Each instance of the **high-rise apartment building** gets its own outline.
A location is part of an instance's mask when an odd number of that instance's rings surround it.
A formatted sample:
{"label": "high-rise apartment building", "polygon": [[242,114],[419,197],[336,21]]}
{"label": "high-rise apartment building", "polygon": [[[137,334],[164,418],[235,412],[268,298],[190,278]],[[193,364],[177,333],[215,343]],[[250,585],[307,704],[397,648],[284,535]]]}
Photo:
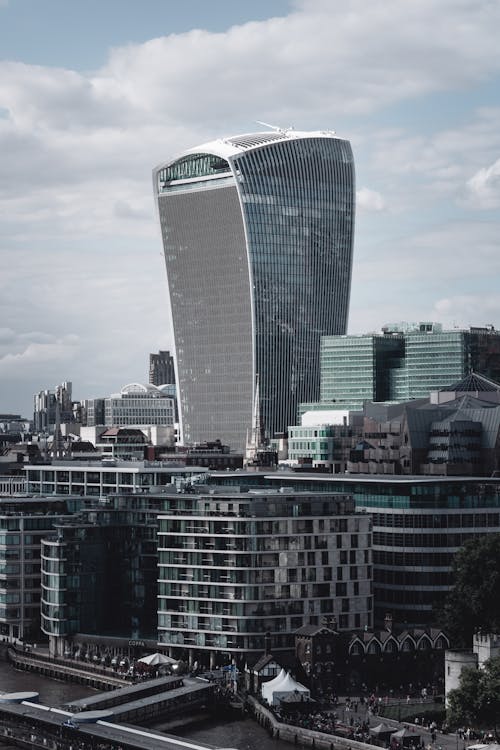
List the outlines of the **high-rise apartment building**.
{"label": "high-rise apartment building", "polygon": [[154,187],[158,203],[168,279],[177,364],[180,428],[185,443],[218,439],[236,449],[244,448],[247,430],[251,429],[257,377],[259,381],[260,418],[269,437],[294,423],[298,403],[319,398],[319,370],[317,366],[321,335],[345,333],[350,290],[354,213],[354,167],[350,143],[329,132],[300,133],[293,130],[252,134],[222,139],[192,149],[158,167],[154,173]]}
{"label": "high-rise apartment building", "polygon": [[173,356],[167,351],[160,350],[158,354],[150,353],[149,374],[149,383],[156,386],[175,383],[175,369]]}
{"label": "high-rise apartment building", "polygon": [[446,330],[436,323],[421,323],[414,325],[386,326],[382,333],[357,336],[327,336],[322,338],[320,355],[321,393],[319,405],[348,410],[360,410],[365,401],[402,401],[428,397],[429,392],[447,387],[474,371],[500,383],[500,333],[492,327]]}
{"label": "high-rise apartment building", "polygon": [[220,652],[235,658],[257,657],[263,652],[268,634],[273,654],[293,648],[294,632],[305,624],[319,625],[325,618],[336,619],[340,630],[369,628],[372,623],[371,519],[368,514],[355,512],[353,499],[349,494],[261,490],[243,492],[211,487],[182,494],[172,492],[173,502],[169,511],[159,514],[158,552],[159,560],[158,589],[158,640],[174,657],[188,652],[190,661],[217,663]]}

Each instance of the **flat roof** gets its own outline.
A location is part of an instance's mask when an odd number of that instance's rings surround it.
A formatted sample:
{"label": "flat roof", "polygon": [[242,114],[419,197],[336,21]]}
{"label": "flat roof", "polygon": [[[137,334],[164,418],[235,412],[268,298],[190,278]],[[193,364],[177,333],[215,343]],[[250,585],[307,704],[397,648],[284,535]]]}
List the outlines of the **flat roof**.
{"label": "flat roof", "polygon": [[219,472],[209,472],[211,477],[250,477],[255,476],[272,480],[277,482],[290,479],[323,482],[340,483],[338,482],[358,483],[363,482],[377,484],[393,483],[398,484],[407,484],[457,483],[481,483],[500,484],[500,477],[442,476],[402,475],[348,474],[327,474],[277,471],[272,473],[268,472]]}

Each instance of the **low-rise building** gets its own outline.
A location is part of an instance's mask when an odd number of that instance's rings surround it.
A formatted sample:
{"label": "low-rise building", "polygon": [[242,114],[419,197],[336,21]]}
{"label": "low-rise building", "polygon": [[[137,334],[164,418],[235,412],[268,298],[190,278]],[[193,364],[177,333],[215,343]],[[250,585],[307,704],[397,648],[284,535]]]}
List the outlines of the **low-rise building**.
{"label": "low-rise building", "polygon": [[108,458],[101,461],[91,460],[59,460],[49,464],[40,465],[30,464],[25,467],[29,493],[41,495],[55,493],[65,495],[75,495],[105,497],[113,493],[132,493],[149,492],[151,488],[160,488],[170,484],[189,483],[207,474],[207,468],[192,466],[173,466],[168,463],[164,464],[158,461],[125,461]]}

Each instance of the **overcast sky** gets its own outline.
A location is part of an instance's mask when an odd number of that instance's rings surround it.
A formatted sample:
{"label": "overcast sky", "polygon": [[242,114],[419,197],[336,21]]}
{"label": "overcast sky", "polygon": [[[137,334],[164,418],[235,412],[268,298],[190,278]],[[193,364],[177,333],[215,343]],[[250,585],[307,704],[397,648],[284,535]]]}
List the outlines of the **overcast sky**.
{"label": "overcast sky", "polygon": [[500,328],[500,56],[499,52],[500,0],[196,0],[0,0],[0,412],[13,411],[31,417],[33,393],[71,379],[74,399],[105,396],[131,381],[148,382],[148,353],[172,347],[166,307],[167,285],[160,234],[155,220],[151,168],[182,150],[217,137],[255,131],[257,119],[295,129],[332,129],[352,142],[357,170],[357,214],[349,333],[376,331],[386,322],[436,320],[449,327],[490,324]]}

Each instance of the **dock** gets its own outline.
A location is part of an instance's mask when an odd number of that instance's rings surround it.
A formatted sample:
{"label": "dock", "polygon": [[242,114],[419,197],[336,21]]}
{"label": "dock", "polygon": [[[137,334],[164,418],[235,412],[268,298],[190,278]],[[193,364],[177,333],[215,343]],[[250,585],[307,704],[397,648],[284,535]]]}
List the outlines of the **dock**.
{"label": "dock", "polygon": [[90,686],[99,690],[113,690],[129,684],[125,678],[118,675],[100,670],[93,670],[76,665],[67,661],[52,659],[39,653],[22,652],[13,648],[8,648],[8,659],[14,665],[16,669],[36,672],[50,678],[69,681]]}
{"label": "dock", "polygon": [[[210,703],[213,699],[215,686],[192,678],[175,679],[165,685],[167,678],[151,681],[157,685],[134,685],[100,696],[84,699],[71,705],[71,709],[81,709],[75,711],[68,708],[54,708],[37,703],[33,696],[26,700],[20,694],[0,695],[0,742],[9,743],[28,748],[44,748],[48,750],[66,750],[71,746],[84,750],[111,750],[115,748],[123,750],[216,750],[214,746],[192,742],[160,732],[119,723],[126,720],[143,723],[174,714],[179,717],[185,711],[191,711]],[[115,705],[104,705],[111,700]],[[153,688],[159,691],[152,694]]]}
{"label": "dock", "polygon": [[147,730],[136,727],[119,725],[111,721],[101,720],[91,723],[72,724],[72,714],[66,711],[45,706],[27,701],[13,704],[0,704],[0,741],[27,748],[43,748],[47,750],[66,750],[70,747],[77,747],[81,750],[94,750],[98,748],[105,750],[196,750],[218,750],[214,746],[186,740],[151,730]]}

